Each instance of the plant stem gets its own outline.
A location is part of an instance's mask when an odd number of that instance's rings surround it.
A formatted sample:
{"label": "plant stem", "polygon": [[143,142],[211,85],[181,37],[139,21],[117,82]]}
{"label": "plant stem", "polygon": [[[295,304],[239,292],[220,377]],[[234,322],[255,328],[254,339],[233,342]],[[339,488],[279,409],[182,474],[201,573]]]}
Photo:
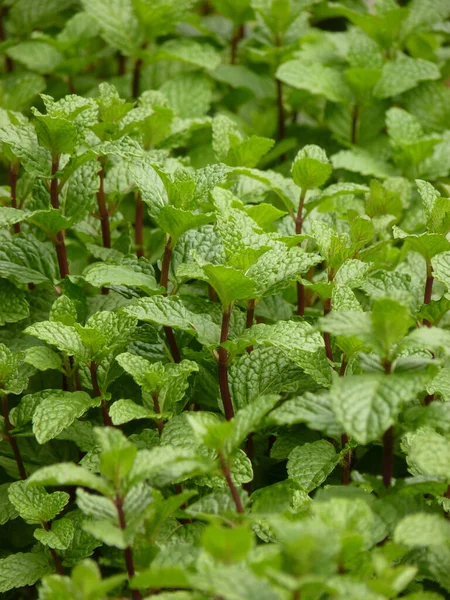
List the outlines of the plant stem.
{"label": "plant stem", "polygon": [[2,410],[6,428],[6,436],[11,448],[15,458],[19,474],[22,480],[26,480],[27,476],[24,465],[16,440],[11,433],[13,427],[10,421],[9,416],[8,397],[6,394],[2,396]]}
{"label": "plant stem", "polygon": [[[55,244],[60,275],[61,279],[62,279],[69,274],[67,255],[63,231],[58,231],[56,235],[56,244]],[[59,210],[59,199],[58,180],[55,175],[59,168],[59,155],[54,155],[52,161],[52,177],[50,189],[50,196],[52,207]]]}
{"label": "plant stem", "polygon": [[233,481],[232,482],[230,467],[228,462],[225,458],[222,452],[219,451],[218,454],[223,474],[224,475],[235,504],[238,513],[243,514],[244,512],[240,497],[237,489]]}
{"label": "plant stem", "polygon": [[355,104],[353,108],[352,115],[352,119],[351,140],[352,145],[356,145],[358,141],[359,125],[359,108],[357,104]]}
{"label": "plant stem", "polygon": [[[221,345],[218,352],[218,365],[219,385],[225,416],[228,421],[234,417],[234,410],[229,389],[228,374],[228,354],[225,348]],[[232,305],[223,308],[220,342],[220,345],[227,341],[232,307]]]}
{"label": "plant stem", "polygon": [[[135,574],[134,564],[132,550],[130,546],[129,546],[124,549],[124,556],[127,570],[128,578],[131,579]],[[123,509],[123,497],[117,494],[115,501],[115,507],[116,505],[119,520],[119,524],[122,531],[126,530],[126,522],[125,515]],[[131,589],[133,600],[141,600],[142,596],[139,590]]]}
{"label": "plant stem", "polygon": [[244,38],[245,32],[245,27],[243,23],[236,28],[232,38],[231,45],[230,62],[233,66],[236,62],[237,52],[237,48],[240,41]]}
{"label": "plant stem", "polygon": [[[93,389],[94,397],[101,397],[102,395],[98,382],[97,369],[97,365],[95,361],[91,361],[89,364],[89,368],[91,376],[91,380]],[[109,414],[108,407],[105,399],[103,397],[101,403],[101,409],[103,417],[104,425],[109,427],[113,427],[113,423]]]}
{"label": "plant stem", "polygon": [[[155,413],[160,414],[161,414],[161,410],[159,402],[158,394],[155,392],[153,392],[152,395]],[[160,437],[161,437],[164,425],[162,419],[158,419],[157,424],[158,432]]]}
{"label": "plant stem", "polygon": [[[430,304],[432,295],[432,290],[434,279],[432,272],[432,267],[430,263],[427,263],[427,275],[424,296],[424,304]],[[431,323],[428,319],[424,319],[422,323],[428,327],[431,327]]]}
{"label": "plant stem", "polygon": [[126,57],[119,51],[117,56],[118,58],[118,73],[116,73],[120,76],[125,75],[126,71]]}
{"label": "plant stem", "polygon": [[138,57],[135,62],[133,71],[132,86],[132,94],[133,98],[138,98],[140,90],[140,78],[143,61],[142,57]]}
{"label": "plant stem", "polygon": [[[11,207],[17,209],[17,183],[19,168],[19,162],[11,162],[8,174],[9,183],[10,187]],[[13,224],[14,233],[20,233],[21,227],[20,222]]]}
{"label": "plant stem", "polygon": [[[55,564],[56,570],[59,575],[64,575],[64,570],[62,566],[61,562],[56,552],[53,548],[49,547],[50,552],[52,557]],[[43,522],[43,526],[46,532],[50,530],[50,525],[48,522]]]}
{"label": "plant stem", "polygon": [[[391,426],[386,431],[383,436],[383,447],[382,470],[383,483],[385,487],[390,487],[391,485],[393,473],[393,450],[394,444],[393,427]],[[390,375],[391,371],[391,363],[387,358],[383,362],[384,370],[386,375]]]}
{"label": "plant stem", "polygon": [[135,193],[135,244],[137,248],[136,251],[137,256],[140,257],[144,256],[143,237],[144,206],[144,203],[141,198],[140,194],[137,190]]}
{"label": "plant stem", "polygon": [[[255,299],[250,299],[248,302],[246,317],[246,328],[248,329],[253,326],[255,311]],[[253,351],[253,346],[248,346],[245,350],[249,353]]]}
{"label": "plant stem", "polygon": [[98,159],[101,165],[101,168],[99,172],[99,189],[97,193],[97,202],[100,218],[102,235],[103,245],[106,248],[111,248],[111,239],[109,215],[108,209],[106,204],[104,188],[105,166],[105,161],[103,157],[99,157]]}
{"label": "plant stem", "polygon": [[283,101],[283,88],[281,80],[276,79],[277,100],[278,118],[278,133],[277,137],[279,141],[283,140],[285,137],[285,117]]}
{"label": "plant stem", "polygon": [[[172,250],[171,244],[172,240],[170,236],[167,236],[161,269],[160,285],[166,289],[165,296],[167,296],[168,280]],[[179,363],[181,361],[181,357],[180,353],[172,328],[168,326],[164,326],[164,330],[168,341],[172,357],[175,363]]]}
{"label": "plant stem", "polygon": [[[295,231],[297,235],[302,234],[303,218],[303,208],[307,190],[306,188],[302,188],[301,190],[298,209],[297,214],[295,220]],[[305,304],[305,290],[304,286],[301,282],[297,281],[297,314],[300,316],[304,316]],[[300,246],[300,242],[298,245]]]}
{"label": "plant stem", "polygon": [[[349,450],[346,455],[344,461],[344,465],[342,469],[341,477],[341,481],[342,485],[348,485],[350,482],[350,477],[352,461],[352,452],[353,451]],[[339,375],[341,377],[345,376],[346,366],[347,368],[347,363],[345,354],[342,359]],[[345,432],[341,436],[341,443],[342,449],[345,447],[349,440],[348,436]]]}

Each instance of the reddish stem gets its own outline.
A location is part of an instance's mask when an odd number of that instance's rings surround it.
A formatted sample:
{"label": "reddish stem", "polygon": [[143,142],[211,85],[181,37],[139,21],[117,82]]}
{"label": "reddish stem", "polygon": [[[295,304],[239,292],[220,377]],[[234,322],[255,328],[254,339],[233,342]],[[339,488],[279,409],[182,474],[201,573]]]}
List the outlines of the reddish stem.
{"label": "reddish stem", "polygon": [[237,48],[240,41],[244,38],[245,34],[245,28],[244,24],[242,24],[236,28],[231,42],[230,63],[235,65],[237,54]]}
{"label": "reddish stem", "polygon": [[[432,272],[432,266],[428,262],[427,267],[427,275],[424,296],[424,304],[429,304],[431,301],[434,278]],[[424,319],[422,323],[428,327],[431,327],[431,323],[428,319]]]}
{"label": "reddish stem", "polygon": [[14,455],[18,470],[20,476],[22,480],[26,480],[27,476],[24,465],[16,440],[13,436],[11,432],[13,428],[9,418],[8,396],[3,394],[2,399],[2,410],[6,428],[7,433],[6,436],[11,448]]}
{"label": "reddish stem", "polygon": [[[55,244],[59,269],[61,279],[62,279],[69,274],[67,255],[63,231],[58,231],[56,235],[56,242]],[[50,188],[50,196],[52,207],[59,210],[59,197],[58,180],[55,175],[59,168],[59,155],[54,155],[52,162],[52,172],[51,170],[52,178]]]}
{"label": "reddish stem", "polygon": [[[5,41],[6,39],[5,31],[3,21],[4,13],[4,9],[2,8],[4,7],[0,8],[0,41]],[[12,72],[14,68],[14,64],[12,60],[9,56],[5,55],[5,63],[6,71],[8,72]]]}
{"label": "reddish stem", "polygon": [[[166,241],[163,258],[161,269],[160,285],[166,289],[165,296],[167,296],[168,280],[171,256],[172,256],[171,238],[169,235]],[[175,363],[179,363],[181,360],[181,356],[172,328],[168,326],[164,326],[164,330],[168,341],[172,357]]]}
{"label": "reddish stem", "polygon": [[138,257],[142,257],[144,255],[143,236],[144,207],[144,203],[140,196],[139,192],[135,192],[135,244],[137,248],[136,251]]}
{"label": "reddish stem", "polygon": [[[124,555],[127,572],[129,580],[133,578],[135,574],[133,555],[130,545],[124,549]],[[119,526],[123,532],[126,528],[126,522],[125,515],[123,509],[123,498],[119,495],[117,495],[115,501],[115,507],[116,505],[119,521]],[[142,596],[139,590],[131,589],[133,600],[141,600]]]}
{"label": "reddish stem", "polygon": [[231,473],[229,464],[221,452],[218,453],[218,454],[223,474],[226,480],[232,496],[238,513],[243,514],[244,512],[240,497],[237,489],[231,477]]}
{"label": "reddish stem", "polygon": [[[89,364],[89,368],[91,376],[91,380],[93,389],[94,397],[101,397],[102,395],[98,382],[97,365],[95,361],[91,361]],[[101,408],[104,424],[104,425],[109,427],[113,427],[113,423],[109,414],[108,408],[106,400],[102,397],[101,404]]]}
{"label": "reddish stem", "polygon": [[105,170],[104,159],[100,158],[99,159],[101,166],[99,173],[99,189],[97,193],[97,203],[99,211],[101,226],[103,245],[106,248],[111,248],[111,236],[110,229],[109,212],[106,203],[105,197],[104,186]]}
{"label": "reddish stem", "polygon": [[[219,385],[225,416],[228,421],[234,417],[234,410],[229,389],[228,374],[228,354],[226,349],[221,345],[218,351],[218,365]],[[222,344],[227,341],[232,307],[232,305],[230,305],[223,310],[220,343]]]}
{"label": "reddish stem", "polygon": [[142,58],[138,57],[135,62],[133,71],[132,88],[132,94],[133,98],[138,98],[140,90],[140,80],[141,70],[143,62]]}
{"label": "reddish stem", "polygon": [[[10,166],[8,174],[9,183],[10,187],[11,207],[17,209],[17,183],[19,168],[19,162],[13,162]],[[14,233],[20,233],[21,227],[20,222],[13,224]]]}
{"label": "reddish stem", "polygon": [[125,75],[126,71],[126,57],[118,51],[118,75],[120,76]]}

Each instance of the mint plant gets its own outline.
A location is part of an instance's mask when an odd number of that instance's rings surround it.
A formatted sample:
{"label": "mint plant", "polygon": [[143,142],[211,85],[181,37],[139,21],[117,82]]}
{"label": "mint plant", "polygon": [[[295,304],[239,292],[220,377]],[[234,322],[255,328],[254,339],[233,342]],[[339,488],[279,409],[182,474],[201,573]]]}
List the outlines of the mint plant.
{"label": "mint plant", "polygon": [[213,600],[444,599],[450,595],[450,385],[450,196],[448,50],[450,7],[447,1],[201,0],[19,0],[0,3],[0,159],[3,167],[0,191],[0,591],[5,598],[87,599],[159,597],[163,600]]}

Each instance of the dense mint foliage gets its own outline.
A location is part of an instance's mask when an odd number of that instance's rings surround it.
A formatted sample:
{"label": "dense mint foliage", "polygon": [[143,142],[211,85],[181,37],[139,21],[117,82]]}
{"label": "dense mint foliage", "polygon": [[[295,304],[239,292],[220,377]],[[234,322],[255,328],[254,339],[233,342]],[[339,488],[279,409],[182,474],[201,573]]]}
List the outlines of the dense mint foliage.
{"label": "dense mint foliage", "polygon": [[3,0],[0,5],[0,401],[0,596],[8,599],[91,600],[157,597],[164,600],[444,600],[450,593],[450,0]]}

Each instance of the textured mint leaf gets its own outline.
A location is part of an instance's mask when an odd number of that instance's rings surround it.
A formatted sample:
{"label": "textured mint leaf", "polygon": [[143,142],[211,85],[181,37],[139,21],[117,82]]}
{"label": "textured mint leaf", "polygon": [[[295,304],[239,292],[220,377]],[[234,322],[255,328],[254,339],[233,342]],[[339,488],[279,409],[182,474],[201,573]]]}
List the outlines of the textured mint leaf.
{"label": "textured mint leaf", "polygon": [[204,567],[193,579],[195,587],[209,594],[218,594],[226,600],[279,600],[280,596],[276,590],[271,586],[267,580],[256,576],[251,569],[243,564],[230,566]]}
{"label": "textured mint leaf", "polygon": [[415,374],[409,372],[407,376],[396,374],[386,376],[381,374],[365,374],[339,378],[334,381],[330,391],[332,408],[337,420],[348,434],[358,442],[364,444],[381,438],[385,431],[394,424],[403,405],[414,398],[426,386],[426,380],[423,374]]}
{"label": "textured mint leaf", "polygon": [[332,156],[331,159],[334,169],[343,169],[352,172],[360,173],[365,176],[374,176],[383,179],[387,178],[395,174],[395,169],[387,162],[381,158],[368,152],[368,151],[362,148],[355,148],[351,150],[342,150]]}
{"label": "textured mint leaf", "polygon": [[133,400],[125,399],[120,399],[112,404],[109,409],[110,416],[114,425],[121,425],[137,419],[157,419],[158,415],[153,411],[145,407],[135,403]]}
{"label": "textured mint leaf", "polygon": [[399,522],[394,531],[394,540],[396,543],[403,544],[410,547],[424,547],[444,545],[450,541],[450,528],[448,522],[438,515],[423,513],[416,513],[405,517]]}
{"label": "textured mint leaf", "polygon": [[22,233],[15,236],[13,241],[6,239],[2,241],[0,252],[0,276],[10,280],[17,285],[22,285],[28,283],[32,283],[37,284],[47,282],[52,282],[57,279],[56,263],[54,250],[50,244],[41,242],[32,235]]}
{"label": "textured mint leaf", "polygon": [[54,390],[51,394],[46,395],[39,404],[36,409],[33,416],[33,431],[39,444],[43,444],[50,440],[55,438],[61,432],[69,427],[74,421],[80,417],[90,408],[99,404],[98,399],[93,399],[86,393],[81,391],[71,392],[58,391]]}
{"label": "textured mint leaf", "polygon": [[217,68],[221,61],[220,55],[213,46],[209,44],[201,43],[189,38],[181,38],[168,41],[163,44],[160,49],[161,59],[168,60],[175,60],[183,62],[209,70],[213,70]]}
{"label": "textured mint leaf", "polygon": [[333,102],[347,102],[350,98],[350,91],[340,71],[333,68],[324,66],[319,63],[308,62],[300,60],[291,60],[281,65],[276,72],[277,79],[295,88],[299,89],[306,90],[310,93],[324,97]]}
{"label": "textured mint leaf", "polygon": [[84,531],[92,536],[99,541],[108,546],[112,546],[123,550],[128,546],[131,541],[127,535],[126,530],[123,530],[116,525],[108,521],[100,520],[96,521],[84,521],[82,525]]}
{"label": "textured mint leaf", "polygon": [[337,422],[333,412],[329,396],[323,393],[314,394],[307,392],[299,397],[288,400],[279,407],[272,411],[269,417],[269,421],[279,425],[292,425],[300,423],[306,423],[309,428],[314,430],[321,431],[325,435],[333,437],[339,437],[343,432],[343,427]]}
{"label": "textured mint leaf", "polygon": [[27,216],[28,216],[26,212],[19,209],[8,207],[0,207],[0,225],[2,228],[7,227],[16,223],[26,220]]}
{"label": "textured mint leaf", "polygon": [[418,58],[412,58],[399,52],[393,61],[387,61],[383,67],[381,77],[375,87],[374,92],[375,96],[379,98],[386,98],[398,95],[414,87],[421,81],[439,79],[440,73],[438,66],[431,62]]}
{"label": "textured mint leaf", "polygon": [[28,327],[25,332],[49,344],[54,346],[63,353],[69,356],[86,357],[86,350],[79,334],[74,327],[65,325],[56,321],[42,321]]}
{"label": "textured mint leaf", "polygon": [[260,396],[280,392],[294,387],[301,377],[301,370],[283,352],[275,348],[261,346],[254,349],[251,354],[245,353],[241,356],[234,359],[229,368],[229,386],[235,408],[242,408],[253,402]]}
{"label": "textured mint leaf", "polygon": [[186,308],[183,302],[179,297],[171,296],[153,296],[155,297],[141,299],[125,307],[123,311],[130,315],[137,317],[140,320],[157,324],[181,329],[196,336],[201,344],[211,345],[215,345],[219,342],[220,332],[219,326],[209,316],[193,312]]}
{"label": "textured mint leaf", "polygon": [[27,480],[27,484],[31,486],[37,485],[52,486],[78,486],[87,487],[102,493],[107,496],[111,495],[111,489],[105,480],[82,467],[69,462],[63,462],[54,465],[43,467],[31,475]]}
{"label": "textured mint leaf", "polygon": [[335,450],[333,445],[323,439],[319,441],[305,444],[296,448],[289,454],[287,467],[289,478],[294,480],[308,493],[323,483],[334,469],[338,463],[339,457]]}
{"label": "textured mint leaf", "polygon": [[75,126],[67,119],[38,114],[35,113],[35,125],[36,131],[40,145],[47,149],[54,155],[64,153],[71,154],[74,150],[77,140],[77,132]]}
{"label": "textured mint leaf", "polygon": [[257,288],[257,282],[239,270],[231,266],[206,264],[201,267],[205,278],[216,291],[223,305],[228,306],[238,299],[243,300],[255,297]]}
{"label": "textured mint leaf", "polygon": [[36,529],[34,532],[34,537],[44,545],[57,550],[66,550],[70,545],[73,539],[74,533],[74,527],[73,522],[67,519],[62,519],[52,523],[50,530],[40,529]]}
{"label": "textured mint leaf", "polygon": [[88,14],[97,24],[100,29],[102,37],[113,47],[120,50],[126,55],[133,55],[143,40],[137,17],[133,9],[132,1],[126,0],[115,0],[111,3],[104,0],[96,0],[93,2],[83,1],[83,8]]}
{"label": "textured mint leaf", "polygon": [[174,483],[178,483],[195,476],[209,473],[214,470],[214,462],[206,458],[201,457],[193,450],[184,448],[176,448],[168,446],[163,446],[148,450],[141,450],[139,451],[132,469],[129,475],[130,481],[136,483],[145,479],[149,480],[150,484],[159,487]]}
{"label": "textured mint leaf", "polygon": [[53,72],[61,64],[64,59],[63,54],[55,47],[43,41],[28,40],[20,43],[8,49],[8,55],[14,60],[23,65],[29,70],[34,71],[43,75]]}
{"label": "textured mint leaf", "polygon": [[[211,81],[207,76],[199,72],[183,72],[168,80],[161,86],[160,90],[167,98],[169,107],[182,119],[198,119],[206,116],[210,108],[213,97]],[[189,95],[190,101],[186,102],[185,100]]]}
{"label": "textured mint leaf", "polygon": [[291,171],[293,180],[298,186],[304,190],[319,187],[325,184],[332,172],[332,166],[324,150],[318,146],[312,145],[306,145],[297,154],[293,162]]}
{"label": "textured mint leaf", "polygon": [[15,507],[21,517],[29,524],[41,524],[45,522],[53,520],[63,509],[69,501],[69,494],[62,492],[55,492],[50,494],[41,486],[29,487],[24,481],[17,481],[10,485],[8,492],[10,501]]}
{"label": "textured mint leaf", "polygon": [[17,518],[19,514],[16,510],[14,504],[12,504],[9,498],[8,494],[11,483],[4,483],[0,485],[0,525],[4,525],[6,523],[10,520]]}
{"label": "textured mint leaf", "polygon": [[88,283],[98,288],[108,286],[133,286],[143,290],[146,294],[151,295],[160,291],[160,287],[157,284],[153,275],[135,270],[132,266],[110,264],[97,262],[88,267],[84,272],[84,277]]}
{"label": "textured mint leaf", "polygon": [[0,395],[11,393],[14,394],[20,394],[26,387],[28,383],[28,379],[33,372],[33,368],[23,364],[24,352],[11,352],[4,344],[0,344]]}
{"label": "textured mint leaf", "polygon": [[31,553],[21,553],[11,554],[5,558],[0,559],[0,592],[6,592],[12,589],[32,585],[47,574],[52,572],[52,567],[46,555],[37,552]]}
{"label": "textured mint leaf", "polygon": [[26,293],[22,290],[18,288],[12,283],[5,279],[0,279],[0,327],[8,323],[14,323],[22,320],[29,316],[29,306]]}
{"label": "textured mint leaf", "polygon": [[209,213],[204,214],[186,210],[174,206],[168,205],[161,208],[156,218],[163,231],[168,233],[175,243],[181,235],[190,229],[197,228],[208,223],[212,222],[214,218],[213,214]]}
{"label": "textured mint leaf", "polygon": [[280,398],[278,395],[265,395],[260,397],[248,405],[237,412],[233,422],[234,424],[232,437],[230,441],[230,449],[237,448],[247,437],[251,433],[257,430],[262,423],[264,418],[274,407],[278,402]]}
{"label": "textured mint leaf", "polygon": [[425,429],[413,434],[407,442],[407,461],[410,472],[414,475],[432,475],[444,478],[450,482],[450,470],[449,466],[450,450],[450,443],[445,437],[430,429]]}
{"label": "textured mint leaf", "polygon": [[6,147],[11,155],[21,161],[21,163],[26,171],[33,175],[40,175],[47,176],[50,174],[51,164],[50,155],[48,150],[39,145],[37,137],[34,128],[28,125],[8,125],[8,127],[0,127],[0,139],[4,148]]}

